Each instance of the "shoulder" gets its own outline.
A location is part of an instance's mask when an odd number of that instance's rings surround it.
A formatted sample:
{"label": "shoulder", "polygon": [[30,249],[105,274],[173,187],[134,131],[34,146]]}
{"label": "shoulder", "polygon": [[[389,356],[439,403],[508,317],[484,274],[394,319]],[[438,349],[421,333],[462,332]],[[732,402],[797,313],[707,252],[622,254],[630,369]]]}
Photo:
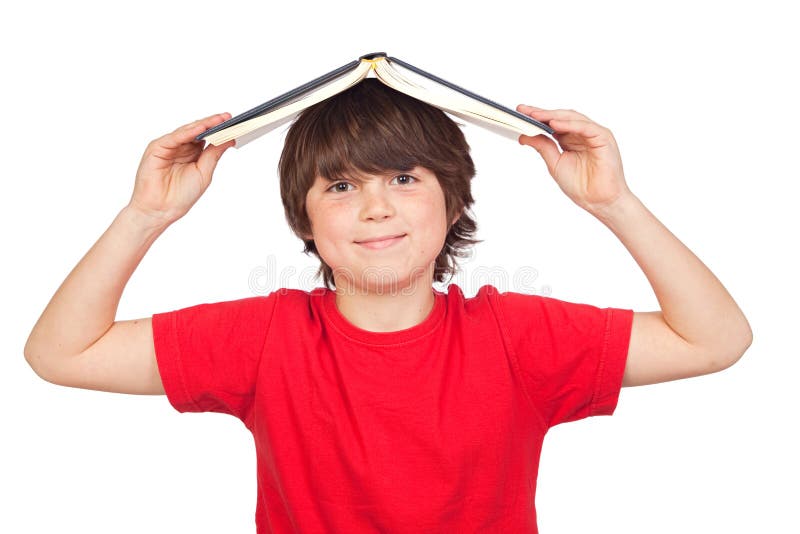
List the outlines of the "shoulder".
{"label": "shoulder", "polygon": [[530,294],[510,291],[500,291],[493,288],[486,288],[486,299],[499,307],[501,311],[510,314],[517,314],[521,312],[536,313],[556,319],[569,316],[596,315],[603,312],[608,308],[602,308],[592,304],[564,300],[545,295]]}
{"label": "shoulder", "polygon": [[457,311],[466,318],[476,320],[488,320],[494,316],[494,320],[502,320],[503,315],[513,308],[530,307],[530,299],[537,296],[502,291],[492,284],[486,284],[482,286],[471,296],[466,296],[463,289],[454,283],[447,287],[446,297],[448,304],[448,308],[453,314]]}
{"label": "shoulder", "polygon": [[492,308],[497,314],[504,315],[510,314],[515,315],[520,311],[547,306],[549,302],[543,302],[543,299],[556,300],[533,294],[529,294],[511,291],[504,291],[491,284],[487,284],[479,288],[476,294],[471,300],[477,306],[484,306]]}
{"label": "shoulder", "polygon": [[335,300],[335,291],[331,290],[326,287],[316,287],[310,290],[290,288],[281,288],[270,293],[269,297],[275,299],[275,309],[276,319],[283,321],[306,321],[317,322],[322,320],[325,307]]}

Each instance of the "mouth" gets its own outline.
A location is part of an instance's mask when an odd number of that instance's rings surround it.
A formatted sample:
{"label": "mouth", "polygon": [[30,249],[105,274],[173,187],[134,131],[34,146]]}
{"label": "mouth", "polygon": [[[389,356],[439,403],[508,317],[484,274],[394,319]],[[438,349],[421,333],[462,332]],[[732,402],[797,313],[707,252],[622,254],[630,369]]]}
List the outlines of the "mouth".
{"label": "mouth", "polygon": [[400,242],[407,234],[401,234],[396,236],[389,236],[372,239],[359,242],[357,241],[356,243],[364,247],[375,250],[376,249],[383,249],[391,246]]}

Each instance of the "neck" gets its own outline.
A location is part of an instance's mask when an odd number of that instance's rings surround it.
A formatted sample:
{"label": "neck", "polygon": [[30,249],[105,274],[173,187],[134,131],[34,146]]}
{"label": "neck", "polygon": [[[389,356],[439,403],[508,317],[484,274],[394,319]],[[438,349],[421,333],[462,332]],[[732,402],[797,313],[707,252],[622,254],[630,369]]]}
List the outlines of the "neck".
{"label": "neck", "polygon": [[407,329],[422,323],[428,316],[434,307],[435,296],[430,283],[427,287],[423,286],[412,292],[369,292],[341,290],[337,285],[336,298],[336,306],[340,313],[351,323],[357,327],[371,332],[389,332]]}

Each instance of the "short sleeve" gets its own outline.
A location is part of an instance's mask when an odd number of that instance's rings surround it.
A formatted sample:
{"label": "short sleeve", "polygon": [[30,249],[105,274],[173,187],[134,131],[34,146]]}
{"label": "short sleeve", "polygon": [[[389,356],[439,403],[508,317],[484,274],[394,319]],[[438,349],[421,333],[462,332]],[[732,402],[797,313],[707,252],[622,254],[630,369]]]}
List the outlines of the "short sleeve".
{"label": "short sleeve", "polygon": [[611,415],[615,410],[621,388],[629,344],[633,317],[633,310],[614,308],[600,308],[586,304],[573,303],[547,297],[508,292],[496,294],[501,317],[500,323],[506,337],[512,358],[516,360],[523,384],[548,428],[558,424],[597,415]]}
{"label": "short sleeve", "polygon": [[216,412],[234,415],[244,422],[251,408],[259,366],[266,337],[273,315],[278,293],[268,295],[223,302],[201,304],[152,316],[153,337],[157,362],[166,396],[174,408],[180,412]]}

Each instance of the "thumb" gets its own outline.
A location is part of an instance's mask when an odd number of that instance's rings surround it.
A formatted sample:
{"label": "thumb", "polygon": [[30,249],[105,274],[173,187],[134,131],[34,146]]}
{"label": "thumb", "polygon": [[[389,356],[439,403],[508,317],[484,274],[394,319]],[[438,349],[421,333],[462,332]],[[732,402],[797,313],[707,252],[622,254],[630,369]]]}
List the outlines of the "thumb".
{"label": "thumb", "polygon": [[216,145],[210,145],[206,147],[198,158],[197,165],[203,175],[209,177],[213,174],[217,164],[223,153],[229,148],[235,145],[235,140],[232,140],[218,146]]}
{"label": "thumb", "polygon": [[518,140],[519,144],[531,146],[538,152],[543,159],[551,175],[553,175],[557,163],[561,154],[555,142],[543,134],[534,136],[520,135]]}

